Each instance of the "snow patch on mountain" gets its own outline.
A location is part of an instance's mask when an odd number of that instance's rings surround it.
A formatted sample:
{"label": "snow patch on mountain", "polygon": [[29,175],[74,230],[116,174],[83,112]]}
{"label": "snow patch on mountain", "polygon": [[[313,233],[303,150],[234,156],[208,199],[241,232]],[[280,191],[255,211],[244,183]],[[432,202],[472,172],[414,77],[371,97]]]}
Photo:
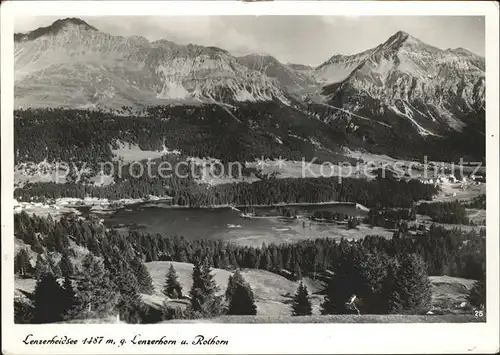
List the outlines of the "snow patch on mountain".
{"label": "snow patch on mountain", "polygon": [[162,73],[164,77],[163,87],[160,93],[158,93],[156,97],[160,99],[184,99],[188,97],[189,93],[184,87],[180,81],[176,80],[175,76],[171,75],[168,69],[162,65],[158,65],[157,71]]}
{"label": "snow patch on mountain", "polygon": [[396,106],[390,106],[391,109],[398,115],[411,121],[411,122],[417,129],[419,134],[423,136],[431,135],[435,134],[426,129],[416,122],[416,121],[413,117],[413,112],[404,102],[403,105],[405,112],[401,112]]}
{"label": "snow patch on mountain", "polygon": [[182,83],[176,82],[170,82],[166,81],[162,84],[164,85],[162,90],[156,97],[160,99],[184,99],[188,97],[189,95],[188,91],[183,87]]}
{"label": "snow patch on mountain", "polygon": [[239,101],[255,101],[255,98],[247,89],[243,88],[236,92],[235,97],[236,100]]}

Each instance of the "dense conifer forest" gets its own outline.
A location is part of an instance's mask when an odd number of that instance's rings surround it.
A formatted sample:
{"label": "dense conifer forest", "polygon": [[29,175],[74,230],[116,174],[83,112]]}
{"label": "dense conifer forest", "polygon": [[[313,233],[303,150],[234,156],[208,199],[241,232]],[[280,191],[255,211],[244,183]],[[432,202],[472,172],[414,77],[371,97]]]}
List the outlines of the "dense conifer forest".
{"label": "dense conifer forest", "polygon": [[[156,107],[151,108],[142,116],[116,115],[99,111],[68,110],[62,109],[35,109],[19,110],[14,113],[15,163],[48,161],[85,162],[90,166],[112,160],[111,148],[116,146],[117,140],[138,144],[142,150],[162,150],[164,143],[170,150],[177,149],[187,156],[216,158],[228,161],[253,161],[258,158],[284,158],[292,160],[312,159],[315,157],[334,162],[339,147],[332,138],[331,127],[317,120],[306,118],[296,110],[270,103],[257,105],[245,104],[235,108],[226,108],[219,105]],[[324,148],[319,148],[307,137],[314,137]]]}
{"label": "dense conifer forest", "polygon": [[[222,205],[252,206],[284,203],[357,202],[373,209],[367,218],[368,223],[396,229],[392,240],[374,235],[355,241],[326,239],[304,240],[294,244],[263,245],[259,248],[237,246],[216,240],[189,240],[180,236],[143,234],[135,230],[123,235],[112,229],[105,229],[98,221],[80,219],[73,215],[65,215],[58,220],[28,215],[24,212],[15,215],[15,236],[28,245],[15,255],[15,271],[19,278],[37,278],[37,286],[31,298],[33,306],[16,301],[16,323],[44,323],[101,317],[118,312],[120,318],[130,323],[146,323],[175,318],[211,317],[223,314],[256,314],[255,300],[250,286],[237,271],[231,278],[224,297],[215,295],[218,289],[210,269],[263,269],[299,282],[304,276],[321,277],[327,282],[321,314],[359,313],[364,314],[420,314],[430,307],[430,290],[428,276],[445,275],[483,280],[485,271],[485,231],[449,230],[435,225],[417,234],[411,233],[406,222],[415,219],[415,213],[425,213],[438,223],[467,223],[464,204],[422,204],[415,206],[416,201],[430,201],[438,191],[436,187],[413,180],[407,181],[379,176],[372,180],[334,177],[326,178],[279,179],[272,175],[264,176],[254,169],[244,168],[241,174],[248,176],[253,173],[260,179],[252,183],[236,183],[211,186],[197,183],[201,168],[182,167],[181,175],[158,176],[156,169],[163,161],[175,165],[192,157],[219,158],[225,167],[231,162],[251,161],[261,158],[283,158],[291,160],[347,161],[338,148],[345,143],[346,130],[311,118],[305,125],[297,110],[290,109],[287,118],[277,118],[271,106],[266,114],[260,107],[249,105],[224,109],[217,105],[194,107],[158,107],[149,109],[142,115],[131,115],[124,109],[121,116],[104,112],[54,109],[15,111],[15,160],[17,164],[29,162],[65,162],[87,167],[90,172],[77,182],[71,173],[67,183],[29,183],[15,190],[15,198],[22,201],[41,201],[63,197],[98,197],[112,200],[153,196],[171,196],[173,204],[192,207]],[[145,305],[140,295],[153,293],[152,280],[143,262],[176,261],[194,263],[192,290],[181,290],[173,268],[168,271],[163,292],[170,298],[189,296],[190,306],[183,312],[164,305],[160,313]],[[113,164],[113,184],[105,186],[92,185],[89,180],[103,162],[111,162],[118,141],[134,143],[144,150],[178,149],[181,154],[171,154],[152,160],[153,175],[136,173],[139,166]],[[291,311],[295,315],[311,314],[308,289],[300,282]],[[91,252],[75,264],[74,243]],[[483,302],[484,288],[479,285],[470,296],[477,305]],[[478,198],[466,207],[473,208],[484,206],[485,198]],[[354,293],[362,300],[358,305],[345,303]],[[37,252],[36,266],[31,265],[30,252]],[[59,307],[48,307],[55,300]]]}
{"label": "dense conifer forest", "polygon": [[[40,277],[48,272],[58,277],[81,278],[89,277],[92,273],[87,270],[82,273],[70,261],[70,241],[91,251],[83,263],[83,268],[97,268],[103,272],[110,271],[104,276],[112,282],[123,284],[109,300],[114,299],[126,318],[137,319],[140,310],[135,293],[150,293],[152,289],[150,277],[142,262],[157,261],[173,261],[197,263],[203,260],[206,266],[225,269],[254,268],[266,270],[298,280],[302,277],[331,272],[335,275],[343,275],[350,281],[343,292],[360,294],[367,298],[389,300],[381,288],[389,272],[397,272],[399,263],[409,262],[427,275],[445,275],[476,279],[481,279],[485,271],[485,230],[465,232],[459,229],[448,230],[434,225],[428,231],[417,237],[404,233],[392,239],[387,239],[374,235],[355,241],[327,239],[306,240],[293,244],[273,245],[263,245],[259,248],[234,246],[217,240],[190,240],[177,236],[143,234],[132,230],[126,237],[111,229],[107,230],[100,224],[92,220],[86,221],[70,215],[57,220],[23,214],[15,214],[15,235],[39,254],[34,270],[26,260],[27,250],[23,249],[16,255],[15,272],[23,277],[33,276]],[[358,273],[366,271],[378,279],[369,279],[378,286],[373,290],[360,280]],[[389,306],[378,303],[370,312],[389,312]],[[58,262],[47,256],[55,251],[63,256]],[[405,261],[409,255],[415,255],[416,259],[412,261]],[[84,291],[78,291],[79,297],[86,297]],[[78,285],[83,290],[92,286]],[[99,267],[96,258],[104,261]],[[326,312],[336,312],[326,306]],[[172,293],[176,289],[175,285],[170,287]],[[85,313],[82,308],[78,314]],[[111,305],[101,305],[105,308]]]}
{"label": "dense conifer forest", "polygon": [[390,207],[410,207],[414,201],[423,200],[430,200],[437,190],[433,185],[423,184],[416,180],[407,181],[399,181],[381,178],[373,180],[350,178],[339,179],[338,177],[326,178],[308,178],[264,179],[251,183],[237,183],[212,186],[201,185],[188,178],[178,178],[173,173],[171,178],[159,178],[151,179],[144,175],[138,178],[129,178],[125,175],[115,184],[99,187],[90,185],[71,183],[64,184],[48,183],[34,183],[15,190],[14,195],[18,200],[27,201],[34,199],[69,197],[85,198],[86,196],[112,199],[129,198],[143,198],[149,195],[158,196],[172,196],[174,204],[185,206],[240,205],[263,205],[283,203],[298,203],[303,202],[310,203],[336,201],[360,203],[369,207],[380,205]]}
{"label": "dense conifer forest", "polygon": [[452,202],[446,202],[424,203],[420,204],[417,208],[417,212],[431,217],[434,222],[442,223],[467,225],[471,223],[468,217],[467,218],[466,208],[463,204],[457,201]]}
{"label": "dense conifer forest", "polygon": [[[485,161],[486,144],[485,140],[486,124],[484,107],[459,118],[467,125],[460,131],[455,131],[445,128],[446,133],[445,137],[423,137],[417,134],[413,134],[414,128],[409,120],[403,120],[396,114],[390,110],[385,110],[384,115],[379,115],[375,121],[360,119],[347,113],[340,113],[334,108],[319,104],[310,104],[308,108],[308,113],[324,121],[328,121],[335,133],[335,140],[344,146],[357,149],[366,149],[372,153],[385,154],[395,158],[421,160],[426,156],[429,160],[442,161],[459,161],[461,157],[466,161]],[[362,108],[357,114],[367,117],[373,116],[370,108]],[[342,103],[338,102],[337,106],[342,108]],[[390,125],[390,129],[383,124]]]}
{"label": "dense conifer forest", "polygon": [[[85,162],[90,166],[106,161],[112,161],[111,147],[116,147],[117,140],[138,144],[142,150],[161,150],[164,144],[170,149],[177,149],[187,156],[216,158],[226,161],[253,161],[258,158],[281,158],[291,160],[311,160],[337,162],[357,162],[341,154],[341,147],[368,149],[372,152],[400,158],[421,160],[424,156],[437,161],[457,161],[461,158],[474,161],[485,161],[485,126],[484,111],[463,119],[468,125],[462,132],[451,132],[444,138],[425,138],[407,133],[412,127],[406,127],[404,121],[395,119],[402,124],[390,130],[359,120],[343,117],[333,120],[327,119],[331,113],[318,108],[302,110],[270,102],[240,104],[236,107],[226,107],[216,104],[197,106],[157,106],[145,108],[139,115],[124,107],[120,114],[101,111],[73,110],[57,108],[16,110],[14,124],[15,163],[44,161]],[[358,129],[351,130],[356,124]]]}

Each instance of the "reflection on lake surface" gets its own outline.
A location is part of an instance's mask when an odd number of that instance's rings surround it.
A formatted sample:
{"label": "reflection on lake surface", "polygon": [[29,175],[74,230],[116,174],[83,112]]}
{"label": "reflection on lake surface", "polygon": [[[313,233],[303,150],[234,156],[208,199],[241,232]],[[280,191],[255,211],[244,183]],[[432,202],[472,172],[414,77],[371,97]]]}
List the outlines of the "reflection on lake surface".
{"label": "reflection on lake surface", "polygon": [[[188,239],[219,239],[238,244],[255,245],[260,245],[264,242],[269,243],[280,243],[294,241],[308,238],[329,237],[342,237],[353,238],[362,237],[367,234],[380,234],[379,230],[365,228],[369,231],[363,231],[364,227],[359,230],[347,230],[343,227],[332,225],[311,223],[306,217],[317,210],[329,210],[349,214],[365,215],[367,211],[357,210],[355,206],[348,206],[340,204],[328,204],[309,206],[292,206],[297,210],[298,218],[294,220],[285,220],[273,217],[255,218],[242,218],[239,211],[229,208],[176,208],[148,203],[128,207],[120,210],[113,214],[102,217],[106,226],[120,229],[124,232],[127,228],[139,230],[144,233],[183,236]],[[257,215],[271,215],[275,214],[276,207],[259,207],[254,209]]]}

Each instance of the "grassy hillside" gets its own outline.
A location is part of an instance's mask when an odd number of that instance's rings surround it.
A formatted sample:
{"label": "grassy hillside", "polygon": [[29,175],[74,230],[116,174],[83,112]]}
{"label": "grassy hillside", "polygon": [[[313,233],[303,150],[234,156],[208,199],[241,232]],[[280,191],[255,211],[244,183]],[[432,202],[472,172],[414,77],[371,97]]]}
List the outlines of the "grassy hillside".
{"label": "grassy hillside", "polygon": [[[263,317],[265,322],[280,322],[281,317],[286,317],[290,315],[290,303],[299,283],[264,270],[252,269],[246,269],[241,273],[251,286],[255,296],[258,315]],[[456,313],[467,312],[460,309],[459,305],[466,301],[467,294],[474,284],[475,280],[444,276],[430,276],[433,306],[439,309],[444,309]],[[146,303],[159,308],[164,301],[182,306],[188,304],[189,300],[169,300],[161,291],[165,281],[165,277],[170,264],[174,265],[184,294],[188,294],[192,284],[191,276],[193,265],[189,263],[159,261],[145,264],[151,275],[155,289],[153,295],[142,295]],[[310,293],[313,306],[313,315],[320,315],[320,304],[324,296],[318,294],[324,289],[324,283],[306,277],[304,280]],[[22,298],[23,293],[33,293],[36,283],[35,279],[27,279],[15,278],[15,295]],[[219,294],[223,294],[226,289],[230,272],[222,269],[213,269],[214,278],[220,289]],[[339,318],[339,322],[343,322],[343,318]],[[359,322],[365,322],[363,317]]]}
{"label": "grassy hillside", "polygon": [[[328,316],[320,316],[320,305],[324,296],[318,294],[325,286],[323,282],[309,278],[304,279],[310,293],[313,306],[313,317],[291,317],[290,305],[293,295],[298,287],[298,283],[268,271],[253,269],[247,269],[242,272],[243,276],[250,284],[255,296],[257,308],[257,317],[224,316],[213,319],[202,320],[205,322],[228,323],[327,323],[345,323],[360,322],[365,323],[378,322],[461,322],[480,321],[473,318],[472,312],[459,307],[466,299],[468,292],[474,285],[475,280],[444,276],[434,276],[430,277],[432,288],[432,303],[435,308],[452,314],[424,316],[370,315],[354,316],[350,315]],[[155,289],[153,295],[143,295],[144,302],[158,309],[166,301],[173,305],[186,306],[190,300],[170,300],[161,293],[170,263],[174,265],[184,294],[188,294],[192,283],[191,277],[193,265],[189,263],[158,261],[145,264],[151,275]],[[36,283],[35,279],[27,279],[15,278],[15,295],[22,298],[26,294],[33,293]],[[226,289],[230,272],[222,269],[213,269],[214,278],[220,289],[219,294],[223,294]],[[106,322],[113,322],[113,320],[106,320]],[[189,322],[188,319],[181,322]]]}
{"label": "grassy hillside", "polygon": [[[255,295],[258,315],[278,322],[280,318],[290,316],[290,303],[299,283],[267,271],[254,269],[247,269],[242,272],[245,279],[249,282]],[[475,280],[444,276],[433,276],[429,278],[432,286],[432,296],[433,306],[439,309],[446,310],[456,313],[464,312],[458,307],[461,303],[466,301],[467,294],[474,284]],[[192,284],[191,276],[193,265],[188,263],[172,262],[151,262],[146,264],[152,278],[155,289],[154,295],[150,296],[145,295],[144,300],[148,303],[154,305],[161,305],[166,298],[161,292],[170,263],[174,265],[185,294],[187,294]],[[320,315],[320,305],[324,296],[317,294],[325,288],[323,283],[308,278],[304,279],[310,293],[313,306],[313,315]],[[228,278],[231,273],[227,270],[213,269],[216,281],[220,288],[219,294],[223,294],[227,287]],[[343,321],[340,317],[339,323]]]}
{"label": "grassy hillside", "polygon": [[[264,270],[248,269],[242,272],[244,278],[248,281],[251,286],[255,296],[258,314],[274,317],[289,315],[291,312],[289,303],[299,284],[276,274]],[[191,274],[192,274],[193,265],[189,263],[173,262],[164,262],[160,261],[146,263],[146,266],[151,275],[155,289],[154,295],[150,296],[146,295],[142,296],[146,302],[152,305],[161,305],[163,301],[168,299],[161,292],[165,281],[165,277],[171,263],[174,265],[184,294],[188,293],[192,284]],[[231,274],[229,271],[220,269],[213,269],[214,278],[220,289],[219,294],[223,294],[227,287],[228,279]],[[322,300],[323,296],[317,295],[312,295],[313,312],[319,315],[319,306]],[[306,280],[310,294],[319,291],[319,283],[316,283],[311,280]]]}
{"label": "grassy hillside", "polygon": [[434,307],[444,309],[459,309],[459,305],[466,301],[468,292],[473,286],[476,281],[473,280],[455,277],[443,276],[431,276],[430,278],[432,289],[432,302]]}

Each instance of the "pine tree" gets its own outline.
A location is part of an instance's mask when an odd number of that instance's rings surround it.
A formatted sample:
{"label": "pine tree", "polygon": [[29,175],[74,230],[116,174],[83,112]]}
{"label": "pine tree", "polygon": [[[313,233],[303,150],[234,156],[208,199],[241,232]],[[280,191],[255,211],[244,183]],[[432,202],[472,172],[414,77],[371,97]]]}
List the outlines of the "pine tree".
{"label": "pine tree", "polygon": [[272,262],[270,253],[269,249],[265,248],[266,249],[262,249],[263,254],[261,255],[259,268],[265,270],[270,270],[272,267]]}
{"label": "pine tree", "polygon": [[54,246],[56,251],[60,253],[62,253],[69,243],[68,244],[67,238],[58,227],[54,231]]}
{"label": "pine tree", "polygon": [[59,266],[63,277],[69,277],[73,276],[74,272],[74,267],[68,252],[66,249],[62,256]]}
{"label": "pine tree", "polygon": [[296,281],[298,281],[302,279],[302,274],[300,266],[298,262],[296,261],[294,265],[294,277]]}
{"label": "pine tree", "polygon": [[182,288],[178,280],[178,275],[177,277],[176,271],[172,263],[170,266],[167,274],[163,292],[167,297],[174,299],[182,297]]}
{"label": "pine tree", "polygon": [[102,262],[90,253],[84,257],[82,264],[82,270],[78,275],[76,291],[77,296],[76,305],[71,312],[71,318],[77,318],[82,319],[96,317],[102,317],[110,315],[118,302],[119,294],[116,289],[116,285],[111,281],[109,273],[104,267]]}
{"label": "pine tree", "polygon": [[474,285],[470,291],[467,297],[467,301],[472,305],[479,308],[480,309],[484,309],[486,304],[486,281],[485,274],[480,280],[476,281]]}
{"label": "pine tree", "polygon": [[237,268],[238,267],[238,263],[236,258],[234,250],[228,250],[229,261],[229,265],[233,268]]}
{"label": "pine tree", "polygon": [[191,300],[191,307],[193,312],[201,312],[204,299],[204,283],[202,277],[202,264],[197,261],[194,265],[192,275],[192,285],[191,289],[189,293]]}
{"label": "pine tree", "polygon": [[281,255],[279,251],[278,250],[277,246],[273,244],[271,247],[272,265],[272,269],[275,271],[279,271],[283,268],[283,264]]}
{"label": "pine tree", "polygon": [[350,281],[347,275],[337,274],[337,273],[333,275],[328,284],[327,293],[321,306],[321,314],[325,315],[330,314],[346,314],[345,303],[352,294],[352,286]]}
{"label": "pine tree", "polygon": [[142,300],[140,294],[139,283],[130,267],[123,261],[113,278],[114,283],[119,291],[119,295],[118,302],[116,306],[120,315],[120,319],[124,320],[128,323],[136,323],[140,322],[140,314],[143,308]]}
{"label": "pine tree", "polygon": [[240,271],[236,269],[235,273],[229,276],[227,288],[225,294],[225,298],[227,302],[229,302],[238,284],[247,285],[247,283],[244,279]]}
{"label": "pine tree", "polygon": [[359,310],[364,314],[378,314],[383,313],[384,308],[383,289],[387,274],[387,267],[388,257],[385,255],[380,253],[372,254],[374,253],[363,252],[357,262],[356,268],[353,271],[352,279],[354,284],[352,291],[358,298],[362,300],[362,304]]}
{"label": "pine tree", "polygon": [[139,292],[146,294],[152,294],[154,290],[153,283],[151,276],[149,272],[143,263],[138,259],[133,259],[131,262],[131,266],[137,279],[139,286]]}
{"label": "pine tree", "polygon": [[194,266],[192,275],[193,283],[190,291],[191,305],[191,310],[194,317],[202,316],[203,317],[220,315],[221,311],[221,300],[219,296],[216,296],[216,292],[219,290],[216,284],[207,261],[205,259],[203,263],[197,261]]}
{"label": "pine tree", "polygon": [[398,267],[397,261],[394,259],[390,259],[386,267],[386,276],[383,282],[382,287],[381,302],[381,306],[380,313],[385,314],[389,313],[390,307],[390,302],[391,296],[394,290],[394,286],[397,273]]}
{"label": "pine tree", "polygon": [[47,255],[47,259],[49,264],[49,266],[51,273],[55,275],[57,277],[62,277],[62,271],[61,271],[59,263],[56,263],[52,255]]}
{"label": "pine tree", "polygon": [[389,297],[389,312],[399,314],[418,314],[423,312],[430,308],[431,302],[431,287],[427,272],[427,267],[423,260],[416,254],[412,254],[407,256],[403,259],[395,277],[393,290]]}
{"label": "pine tree", "polygon": [[328,283],[327,290],[323,303],[321,305],[321,314],[343,314],[348,313],[344,303],[348,301],[349,297],[355,293],[357,285],[359,285],[356,274],[355,265],[358,265],[360,253],[355,247],[351,247],[343,238],[339,245],[339,255],[338,262],[334,270],[334,274]]}
{"label": "pine tree", "polygon": [[212,270],[209,263],[207,259],[205,259],[202,269],[202,275],[205,282],[205,289],[207,293],[207,294],[214,295],[220,290],[218,286],[215,281],[214,276],[212,273]]}
{"label": "pine tree", "polygon": [[116,246],[105,252],[104,265],[110,276],[112,282],[119,293],[116,308],[119,312],[120,318],[129,323],[137,323],[140,319],[140,314],[143,307],[142,300],[140,295],[141,291],[141,286],[131,266],[126,259],[128,253],[122,253]]}
{"label": "pine tree", "polygon": [[229,302],[229,306],[227,314],[232,315],[254,315],[257,313],[255,304],[254,297],[252,290],[250,286],[244,279],[241,273],[237,270],[234,274],[230,276],[227,289],[225,295],[227,301]]}
{"label": "pine tree", "polygon": [[53,232],[49,232],[43,241],[45,246],[48,250],[48,251],[52,252],[56,250],[56,242],[55,235]]}
{"label": "pine tree", "polygon": [[62,302],[63,314],[64,318],[69,319],[70,319],[70,315],[73,309],[76,305],[76,295],[74,291],[72,281],[69,277],[70,276],[65,276],[62,293]]}
{"label": "pine tree", "polygon": [[30,230],[24,240],[26,244],[28,244],[32,246],[32,250],[37,253],[43,253],[44,249],[39,239],[38,239],[37,235],[34,231]]}
{"label": "pine tree", "polygon": [[316,278],[317,273],[322,271],[324,269],[325,263],[324,250],[320,247],[322,246],[316,246],[313,267],[313,277]]}
{"label": "pine tree", "polygon": [[310,300],[308,291],[306,285],[301,281],[299,284],[296,294],[295,294],[292,306],[292,316],[297,316],[312,315],[312,308]]}
{"label": "pine tree", "polygon": [[253,299],[253,295],[250,289],[241,284],[237,284],[233,294],[230,301],[228,310],[227,315],[256,315],[257,313],[256,306]]}
{"label": "pine tree", "polygon": [[57,322],[62,320],[64,312],[63,294],[63,290],[54,275],[50,273],[44,273],[39,279],[35,288],[33,297],[34,303],[34,323],[40,324]]}
{"label": "pine tree", "polygon": [[17,324],[31,324],[34,322],[33,317],[34,307],[26,302],[22,301],[15,300],[14,303],[14,323]]}
{"label": "pine tree", "polygon": [[46,256],[45,257],[41,254],[38,254],[34,273],[35,278],[38,279],[40,278],[47,273],[51,273],[52,271]]}
{"label": "pine tree", "polygon": [[19,274],[22,277],[26,277],[30,275],[32,271],[32,267],[30,263],[30,259],[28,251],[24,248],[23,248],[16,254],[15,259],[15,263],[14,270],[15,268],[15,273]]}
{"label": "pine tree", "polygon": [[99,256],[100,256],[100,248],[99,243],[96,239],[96,237],[91,235],[92,234],[87,234],[86,239],[86,245],[89,251],[93,253],[94,255]]}

